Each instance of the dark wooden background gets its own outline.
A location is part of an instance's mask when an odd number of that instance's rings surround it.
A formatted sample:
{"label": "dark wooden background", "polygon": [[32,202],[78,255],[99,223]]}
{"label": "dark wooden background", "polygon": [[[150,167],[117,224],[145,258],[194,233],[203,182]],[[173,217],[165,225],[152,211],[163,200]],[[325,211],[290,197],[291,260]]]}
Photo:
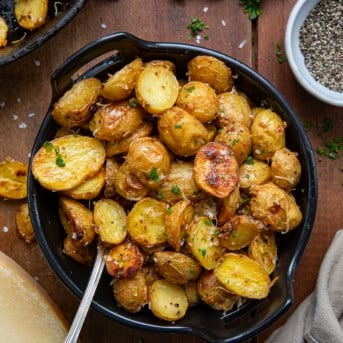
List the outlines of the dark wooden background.
{"label": "dark wooden background", "polygon": [[[9,156],[26,163],[35,136],[48,107],[51,94],[49,80],[52,73],[68,56],[86,44],[103,35],[118,31],[126,31],[146,40],[184,42],[189,42],[187,26],[192,17],[199,17],[209,25],[208,40],[201,39],[201,45],[226,53],[252,66],[268,79],[283,93],[302,121],[309,120],[315,125],[327,117],[331,118],[334,124],[334,132],[330,133],[330,137],[343,136],[343,110],[329,106],[317,100],[304,91],[295,80],[287,63],[279,64],[275,55],[277,43],[283,44],[284,32],[289,14],[296,0],[263,0],[263,13],[255,24],[249,21],[238,0],[125,0],[89,0],[85,7],[75,19],[44,46],[18,61],[0,69],[0,104],[5,103],[0,109],[0,161]],[[295,303],[288,313],[253,341],[262,342],[272,331],[283,323],[301,301],[313,290],[321,260],[336,231],[343,227],[342,184],[342,158],[334,161],[324,157],[317,165],[319,180],[319,193],[317,214],[312,236],[297,271],[294,285]],[[14,217],[19,202],[0,200],[0,249],[12,257],[37,279],[63,311],[67,319],[71,321],[79,302],[62,284],[48,265],[36,243],[27,245],[16,236]],[[202,342],[198,338],[190,336],[172,335],[161,335],[127,327],[114,322],[91,310],[88,316],[81,336],[83,342],[143,342],[147,343],[160,342],[177,342],[181,340],[189,342]],[[324,137],[319,137],[317,128],[313,128],[308,132],[314,148],[322,146]],[[248,43],[240,50],[239,45],[245,39]],[[22,122],[28,126],[21,129],[17,126]],[[2,229],[5,225],[10,229],[6,234]],[[203,7],[208,7],[208,13],[203,12]],[[13,120],[14,115],[18,116],[18,120]],[[34,112],[32,118],[27,115]]]}

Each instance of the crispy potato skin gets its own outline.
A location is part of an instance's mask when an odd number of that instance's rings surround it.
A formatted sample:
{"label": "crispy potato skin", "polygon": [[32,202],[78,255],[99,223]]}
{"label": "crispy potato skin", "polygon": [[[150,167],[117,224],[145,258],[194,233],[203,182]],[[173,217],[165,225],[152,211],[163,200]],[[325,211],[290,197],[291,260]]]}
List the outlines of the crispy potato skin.
{"label": "crispy potato skin", "polygon": [[116,193],[116,187],[115,182],[117,174],[118,171],[120,166],[116,159],[112,157],[113,158],[106,158],[105,165],[105,182],[104,197],[107,198],[113,197]]}
{"label": "crispy potato skin", "polygon": [[46,21],[47,14],[48,10],[48,0],[33,0],[29,1],[23,0],[15,0],[14,12],[15,12],[16,19],[19,25],[23,28],[32,31],[43,25]]}
{"label": "crispy potato skin", "polygon": [[8,26],[4,19],[0,16],[0,48],[3,48],[7,46],[7,40]]}
{"label": "crispy potato skin", "polygon": [[197,283],[196,281],[192,281],[192,282],[187,283],[184,287],[186,295],[188,302],[188,306],[191,307],[197,305],[200,301],[201,300],[200,297],[197,287]]}
{"label": "crispy potato skin", "polygon": [[64,241],[64,247],[63,252],[70,257],[76,262],[87,266],[91,266],[93,262],[95,255],[95,249],[94,249],[90,246],[79,246],[79,245],[75,243],[71,236],[67,236]]}
{"label": "crispy potato skin", "polygon": [[201,188],[206,192],[218,198],[224,198],[233,192],[238,182],[238,163],[233,155],[232,150],[223,143],[215,142],[210,142],[199,149],[196,155],[194,163],[194,177],[197,184]]}
{"label": "crispy potato skin", "polygon": [[259,185],[267,183],[271,178],[271,169],[266,162],[254,159],[250,159],[241,165],[239,171],[239,185],[242,190],[249,190],[252,185]]}
{"label": "crispy potato skin", "polygon": [[220,224],[224,224],[226,222],[232,217],[233,217],[242,201],[238,185],[237,185],[234,191],[228,196],[224,198],[221,204],[218,217],[218,221]]}
{"label": "crispy potato skin", "polygon": [[34,241],[35,237],[35,233],[34,232],[29,214],[28,204],[26,203],[25,203],[20,205],[16,213],[15,219],[17,228],[17,231],[20,237],[23,238],[26,243],[30,243]]}

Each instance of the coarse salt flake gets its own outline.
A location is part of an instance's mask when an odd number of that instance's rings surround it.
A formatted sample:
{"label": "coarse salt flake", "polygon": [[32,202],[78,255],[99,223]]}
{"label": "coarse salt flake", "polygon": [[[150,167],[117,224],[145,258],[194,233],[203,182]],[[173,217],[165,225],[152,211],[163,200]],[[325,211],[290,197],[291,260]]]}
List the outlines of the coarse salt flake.
{"label": "coarse salt flake", "polygon": [[12,117],[14,121],[18,120],[18,115],[15,115],[15,113]]}
{"label": "coarse salt flake", "polygon": [[31,152],[28,153],[28,158],[31,158]]}
{"label": "coarse salt flake", "polygon": [[33,278],[36,282],[37,280],[38,282],[39,278],[38,276],[34,276]]}
{"label": "coarse salt flake", "polygon": [[41,64],[41,62],[37,59],[35,59],[34,62],[35,66],[39,67]]}
{"label": "coarse salt flake", "polygon": [[30,118],[36,115],[35,114],[35,113],[32,112],[27,115],[29,118]]}
{"label": "coarse salt flake", "polygon": [[108,26],[104,23],[103,23],[99,26],[103,29],[106,29],[107,27]]}
{"label": "coarse salt flake", "polygon": [[239,45],[239,47],[238,45],[239,49],[241,49],[247,44],[247,40],[243,40]]}
{"label": "coarse salt flake", "polygon": [[0,106],[1,108],[5,107],[6,104],[5,101],[1,101],[3,102],[0,102]]}
{"label": "coarse salt flake", "polygon": [[27,124],[23,122],[19,124],[18,127],[18,128],[23,129],[27,128]]}
{"label": "coarse salt flake", "polygon": [[224,26],[225,28],[226,24],[225,20],[223,20],[222,18],[221,22],[222,26]]}
{"label": "coarse salt flake", "polygon": [[208,8],[206,5],[203,9],[203,12],[206,13],[208,12]]}
{"label": "coarse salt flake", "polygon": [[3,232],[6,233],[10,230],[9,229],[7,226],[3,226]]}
{"label": "coarse salt flake", "polygon": [[18,104],[19,103],[21,102],[21,98],[18,97],[17,100]]}
{"label": "coarse salt flake", "polygon": [[201,40],[201,36],[199,35],[198,35],[194,38],[196,38],[196,43],[199,44],[200,44]]}

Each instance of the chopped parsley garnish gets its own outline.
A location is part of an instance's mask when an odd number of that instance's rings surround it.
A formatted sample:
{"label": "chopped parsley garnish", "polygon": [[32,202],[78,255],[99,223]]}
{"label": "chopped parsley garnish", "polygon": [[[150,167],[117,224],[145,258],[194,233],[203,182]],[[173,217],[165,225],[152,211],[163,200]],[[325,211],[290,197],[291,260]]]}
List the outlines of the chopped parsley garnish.
{"label": "chopped parsley garnish", "polygon": [[195,270],[194,269],[190,269],[190,273],[193,275],[195,275]]}
{"label": "chopped parsley garnish", "polygon": [[231,238],[235,238],[233,239],[238,238],[238,236],[239,236],[237,232],[234,232],[231,236],[233,237]]}
{"label": "chopped parsley garnish", "polygon": [[209,38],[208,35],[204,35],[203,39],[204,38],[206,40],[210,39]]}
{"label": "chopped parsley garnish", "polygon": [[250,197],[246,196],[243,196],[242,200],[242,204],[245,204],[249,202],[250,201]]}
{"label": "chopped parsley garnish", "polygon": [[275,53],[277,57],[279,64],[281,64],[287,61],[287,59],[283,54],[281,49],[281,45],[279,42],[276,46],[276,53]]}
{"label": "chopped parsley garnish", "polygon": [[219,229],[216,229],[214,233],[217,237],[220,233]]}
{"label": "chopped parsley garnish", "polygon": [[54,147],[52,143],[48,141],[46,141],[43,143],[43,147],[48,151],[53,151]]}
{"label": "chopped parsley garnish", "polygon": [[249,155],[246,159],[245,162],[246,164],[250,165],[254,165],[254,161],[252,156]]}
{"label": "chopped parsley garnish", "polygon": [[261,0],[240,0],[240,4],[244,6],[244,12],[247,13],[250,20],[254,20],[259,16],[261,15],[262,11],[260,6]]}
{"label": "chopped parsley garnish", "polygon": [[202,255],[204,258],[206,255],[206,249],[198,249],[198,250]]}
{"label": "chopped parsley garnish", "polygon": [[239,143],[239,139],[235,139],[237,138],[233,139],[233,140],[229,145],[229,147],[233,147],[235,144]]}
{"label": "chopped parsley garnish", "polygon": [[134,98],[130,98],[129,101],[129,105],[132,107],[136,108],[139,104],[136,98],[132,97]]}
{"label": "chopped parsley garnish", "polygon": [[313,126],[313,122],[310,120],[305,120],[303,123],[304,127],[307,132],[310,131]]}
{"label": "chopped parsley garnish", "polygon": [[192,93],[195,89],[195,87],[193,86],[189,87],[184,89],[189,93]]}
{"label": "chopped parsley garnish", "polygon": [[190,24],[186,28],[190,30],[189,36],[189,40],[190,39],[196,36],[204,29],[208,29],[210,27],[207,25],[201,20],[195,17],[194,16],[191,20]]}
{"label": "chopped parsley garnish", "polygon": [[175,128],[178,129],[182,128],[182,124],[175,124]]}
{"label": "chopped parsley garnish", "polygon": [[177,185],[173,185],[171,191],[174,195],[179,195],[181,191],[179,187]]}
{"label": "chopped parsley garnish", "polygon": [[213,224],[211,220],[209,219],[205,219],[204,221],[204,225],[205,224],[209,226],[211,226]]}
{"label": "chopped parsley garnish", "polygon": [[64,167],[65,166],[65,162],[62,157],[59,151],[59,149],[58,147],[54,147],[52,143],[48,141],[45,141],[43,144],[43,146],[46,150],[50,152],[54,150],[55,152],[56,159],[55,161],[56,165],[60,167]]}
{"label": "chopped parsley garnish", "polygon": [[60,167],[64,167],[65,165],[65,163],[62,157],[60,157],[62,156],[58,154],[56,158],[56,165]]}
{"label": "chopped parsley garnish", "polygon": [[159,199],[163,199],[164,198],[163,194],[162,194],[158,192],[156,195],[156,198]]}
{"label": "chopped parsley garnish", "polygon": [[167,208],[167,213],[170,214],[173,212],[172,207],[168,207],[170,208]]}
{"label": "chopped parsley garnish", "polygon": [[153,167],[150,173],[150,177],[153,181],[158,182],[159,180],[158,172],[156,167]]}

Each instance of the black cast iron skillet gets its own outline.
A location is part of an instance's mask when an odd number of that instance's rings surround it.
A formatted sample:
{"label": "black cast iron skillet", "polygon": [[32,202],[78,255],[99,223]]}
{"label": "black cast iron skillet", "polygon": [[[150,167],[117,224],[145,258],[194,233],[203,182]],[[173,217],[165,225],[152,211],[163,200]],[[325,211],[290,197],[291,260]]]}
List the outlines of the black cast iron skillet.
{"label": "black cast iron skillet", "polygon": [[[32,152],[32,157],[45,141],[53,138],[57,127],[51,116],[53,103],[72,85],[72,75],[84,65],[105,53],[116,50],[117,52],[91,68],[77,79],[95,76],[104,80],[109,72],[112,73],[131,61],[137,56],[141,56],[144,60],[159,59],[167,59],[175,62],[178,72],[185,73],[187,61],[199,54],[211,55],[224,61],[238,77],[236,84],[240,89],[257,102],[264,101],[283,117],[287,124],[287,146],[292,150],[298,152],[303,171],[300,184],[295,194],[303,212],[304,220],[294,232],[281,236],[279,244],[279,259],[274,275],[279,277],[267,298],[261,301],[249,301],[241,307],[225,314],[211,309],[205,305],[200,305],[190,309],[183,319],[174,324],[162,321],[154,317],[147,308],[136,314],[131,314],[116,305],[114,298],[109,276],[104,272],[93,302],[93,307],[101,313],[124,324],[163,333],[190,333],[201,337],[210,342],[232,343],[241,341],[255,335],[267,327],[284,313],[293,303],[293,280],[295,270],[310,236],[316,210],[317,194],[317,180],[313,153],[307,136],[299,120],[280,93],[265,79],[245,64],[219,52],[200,47],[183,44],[147,42],[126,33],[117,33],[101,38],[86,46],[73,55],[56,70],[51,79],[53,96],[50,107],[36,138]],[[68,288],[81,298],[90,274],[90,268],[81,266],[62,253],[65,234],[59,222],[57,207],[57,196],[45,190],[34,180],[30,167],[28,187],[30,215],[34,226],[37,240],[49,263]]]}
{"label": "black cast iron skillet", "polygon": [[[5,20],[9,27],[8,38],[8,44],[6,48],[0,48],[0,66],[10,63],[29,53],[43,44],[60,30],[75,17],[86,2],[86,0],[49,0],[49,5],[47,22],[41,27],[33,32],[22,29],[18,24],[15,18],[14,11],[14,0],[0,0],[0,14]],[[55,10],[54,5],[58,1],[58,16],[54,15]],[[19,40],[25,35],[26,35],[24,39],[16,44],[12,44],[13,41]]]}

